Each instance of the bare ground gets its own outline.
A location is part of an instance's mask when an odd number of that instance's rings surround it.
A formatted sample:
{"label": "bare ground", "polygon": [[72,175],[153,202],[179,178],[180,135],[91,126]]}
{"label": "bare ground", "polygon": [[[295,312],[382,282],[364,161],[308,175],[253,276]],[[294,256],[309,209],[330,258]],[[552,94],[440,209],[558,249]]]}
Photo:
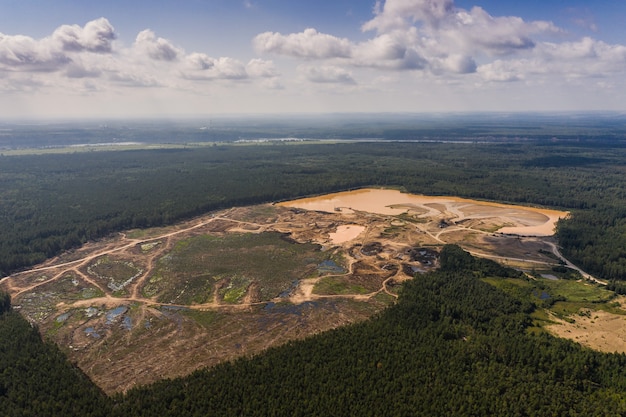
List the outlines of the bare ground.
{"label": "bare ground", "polygon": [[[493,234],[498,227],[536,225],[540,217],[534,212],[526,219],[520,219],[524,211],[515,210],[515,217],[498,218],[498,210],[491,212],[482,205],[463,212],[468,200],[445,199],[419,206],[405,205],[400,211],[379,213],[350,208],[315,211],[268,205],[236,208],[206,215],[168,228],[129,231],[85,246],[2,280],[0,286],[11,294],[15,307],[39,326],[44,336],[53,340],[107,393],[124,391],[136,385],[188,374],[194,370],[244,355],[251,355],[273,346],[364,319],[384,308],[396,298],[396,284],[437,266],[436,252],[445,243],[457,243],[476,254],[515,263],[521,268],[555,264],[555,260],[540,253],[555,247],[549,237],[522,237]],[[217,282],[208,301],[183,305],[161,302],[143,295],[143,290],[154,274],[158,260],[169,254],[178,242],[200,235],[220,236],[243,233],[282,232],[295,242],[317,244],[332,257],[340,260],[344,271],[304,277],[285,295],[259,302],[259,283],[248,284],[242,298],[236,303],[225,302],[218,291],[227,281]],[[107,274],[122,275],[130,280],[121,289],[115,290]],[[339,232],[349,229],[360,233],[347,236]],[[94,269],[94,264],[102,259],[108,261]],[[322,290],[321,279],[327,287]]]}

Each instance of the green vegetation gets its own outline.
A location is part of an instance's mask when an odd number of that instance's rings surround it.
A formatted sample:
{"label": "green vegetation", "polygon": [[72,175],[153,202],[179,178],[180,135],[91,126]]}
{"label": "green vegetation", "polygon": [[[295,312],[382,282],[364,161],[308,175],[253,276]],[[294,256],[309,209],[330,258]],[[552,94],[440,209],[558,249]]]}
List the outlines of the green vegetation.
{"label": "green vegetation", "polygon": [[[528,305],[535,305],[548,310],[557,317],[567,320],[572,320],[570,316],[576,315],[587,309],[598,310],[603,310],[617,314],[624,314],[623,310],[616,308],[611,302],[615,297],[615,293],[601,285],[582,280],[554,279],[543,278],[539,276],[534,278],[522,277],[515,278],[489,277],[481,280],[494,286]],[[545,310],[538,309],[532,313],[532,317],[538,327],[551,321]]]}
{"label": "green vegetation", "polygon": [[7,417],[40,416],[111,416],[113,411],[111,401],[77,368],[68,363],[64,355],[54,344],[43,342],[38,331],[16,312],[7,311],[8,296],[0,294],[1,303],[0,318],[0,415]]}
{"label": "green vegetation", "polygon": [[572,210],[572,218],[559,222],[557,234],[565,256],[584,269],[602,278],[620,281],[626,278],[626,187],[623,179],[623,167],[626,163],[626,146],[616,139],[580,135],[576,141],[528,141],[511,143],[355,143],[248,146],[225,145],[212,147],[43,155],[4,156],[0,165],[0,252],[0,276],[30,265],[86,242],[119,230],[164,225],[218,208],[265,202],[372,185],[402,187],[405,191],[434,195],[451,195],[507,202],[548,206]]}
{"label": "green vegetation", "polygon": [[[452,245],[441,253],[442,268],[402,286],[398,303],[366,322],[273,349],[264,354],[196,372],[186,378],[160,382],[108,400],[51,345],[42,341],[37,331],[11,309],[8,297],[0,295],[0,415],[109,415],[114,416],[227,415],[624,415],[626,411],[626,356],[597,353],[548,335],[531,325],[550,320],[543,306],[564,317],[594,308],[614,309],[609,291],[575,282],[576,274],[566,270],[547,271],[568,281],[532,280],[494,263],[476,259]],[[586,271],[611,281],[607,289],[626,294],[626,151],[622,125],[609,132],[586,127],[582,131],[575,120],[559,128],[473,126],[462,133],[454,123],[448,130],[421,130],[421,134],[447,139],[496,137],[504,141],[470,143],[355,143],[201,147],[70,154],[0,156],[0,277],[82,244],[125,229],[167,225],[211,210],[368,186],[395,186],[412,193],[448,195],[570,209],[572,216],[557,223],[557,238],[565,256]],[[244,234],[226,238],[197,237],[180,244],[160,260],[159,268],[143,290],[145,294],[184,304],[205,302],[217,293],[228,302],[238,303],[250,284],[246,279],[250,267],[265,277],[259,283],[259,298],[266,300],[285,290],[299,275],[276,277],[272,264],[312,277],[324,255],[311,245],[294,245],[273,234]],[[414,138],[411,127],[392,124],[361,132],[359,137]],[[95,296],[95,289],[67,278],[63,283],[70,293],[49,295],[50,306],[66,297]],[[182,311],[204,326],[220,320],[218,313]],[[28,311],[37,294],[24,294],[21,312],[39,317],[50,313],[45,305],[38,311]],[[323,279],[328,291],[341,291],[337,280]],[[177,262],[178,277],[169,276],[168,263]],[[133,276],[119,264],[116,274],[103,276]],[[346,130],[338,127],[328,137],[340,137]],[[505,141],[507,136],[523,135],[524,141]],[[81,143],[97,140],[78,136],[70,138]],[[233,136],[224,129],[214,135]],[[168,282],[178,280],[178,292]],[[244,134],[254,138],[252,126]]]}
{"label": "green vegetation", "polygon": [[[275,349],[251,359],[242,359],[204,371],[198,371],[186,378],[160,382],[148,387],[135,389],[117,399],[128,414],[147,416],[204,413],[208,415],[303,415],[359,415],[368,416],[389,415],[526,415],[530,416],[563,415],[599,416],[620,414],[626,411],[626,356],[602,354],[583,349],[568,341],[525,331],[531,322],[520,301],[478,280],[475,275],[488,275],[492,266],[482,262],[483,270],[456,270],[444,264],[442,270],[430,273],[406,284],[398,303],[374,319]],[[444,257],[457,265],[464,264],[470,259],[454,247],[444,249]]]}
{"label": "green vegetation", "polygon": [[324,277],[314,286],[314,293],[327,295],[342,294],[366,294],[370,292],[369,290],[361,285],[349,282],[344,277]]}
{"label": "green vegetation", "polygon": [[279,233],[246,233],[242,234],[228,234],[222,237],[202,235],[177,242],[173,249],[159,260],[156,270],[143,290],[146,296],[157,296],[159,301],[180,304],[202,303],[210,301],[209,297],[219,287],[218,293],[226,303],[239,303],[252,284],[258,286],[258,301],[266,301],[274,298],[291,287],[293,281],[311,274],[318,264],[327,257],[316,244],[298,244],[287,239]]}
{"label": "green vegetation", "polygon": [[[11,353],[0,357],[0,412],[7,416],[25,415],[191,416],[344,415],[376,416],[415,415],[521,415],[534,416],[557,415],[588,416],[623,415],[626,411],[626,355],[604,354],[584,349],[572,342],[530,330],[533,306],[482,281],[477,276],[491,276],[488,280],[508,282],[513,286],[524,287],[522,278],[490,261],[476,260],[455,246],[446,246],[442,251],[442,268],[405,284],[398,302],[370,320],[278,347],[252,358],[244,358],[194,373],[184,378],[162,381],[149,386],[136,388],[107,400],[78,373],[59,356],[51,355],[55,348],[42,342],[36,331],[17,315],[5,312],[0,318],[0,348]],[[41,369],[44,373],[22,372],[13,365],[30,361],[28,369]],[[42,356],[37,352],[42,349],[48,352],[44,362],[32,367]],[[217,320],[215,313],[206,313],[206,320]],[[491,275],[494,270],[505,272],[503,276]],[[7,351],[7,344],[21,348]],[[200,312],[184,312],[195,315],[205,315]],[[49,369],[53,362],[60,368]],[[8,370],[11,379],[3,379]]]}

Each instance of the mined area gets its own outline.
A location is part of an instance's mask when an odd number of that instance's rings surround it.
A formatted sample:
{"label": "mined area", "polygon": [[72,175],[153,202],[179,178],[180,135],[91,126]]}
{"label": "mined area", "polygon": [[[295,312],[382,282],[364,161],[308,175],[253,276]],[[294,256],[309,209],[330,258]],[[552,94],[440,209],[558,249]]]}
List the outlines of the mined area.
{"label": "mined area", "polygon": [[56,342],[85,373],[109,394],[165,378],[185,375],[197,369],[241,356],[255,354],[272,346],[368,318],[396,300],[400,283],[438,266],[438,252],[444,243],[456,243],[475,255],[492,258],[526,271],[551,268],[564,262],[551,236],[555,221],[568,213],[445,197],[412,196],[392,190],[362,190],[282,203],[236,208],[212,213],[171,227],[129,231],[97,241],[0,281],[0,287],[11,294],[15,308],[38,327],[44,336]]}

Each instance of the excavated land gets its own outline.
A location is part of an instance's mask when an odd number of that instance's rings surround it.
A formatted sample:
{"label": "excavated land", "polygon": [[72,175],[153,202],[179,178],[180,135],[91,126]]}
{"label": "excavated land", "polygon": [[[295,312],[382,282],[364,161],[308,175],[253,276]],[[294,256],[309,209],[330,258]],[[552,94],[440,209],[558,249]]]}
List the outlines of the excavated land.
{"label": "excavated land", "polygon": [[525,270],[556,265],[561,257],[551,237],[555,221],[568,213],[444,197],[411,196],[391,190],[362,190],[282,203],[236,208],[212,213],[171,227],[145,230],[131,230],[97,241],[1,280],[0,287],[12,296],[14,307],[39,328],[43,336],[55,342],[96,383],[109,394],[162,379],[185,375],[197,369],[258,352],[273,346],[366,319],[396,301],[399,284],[437,267],[439,250],[444,243],[456,243],[472,253],[495,259]]}

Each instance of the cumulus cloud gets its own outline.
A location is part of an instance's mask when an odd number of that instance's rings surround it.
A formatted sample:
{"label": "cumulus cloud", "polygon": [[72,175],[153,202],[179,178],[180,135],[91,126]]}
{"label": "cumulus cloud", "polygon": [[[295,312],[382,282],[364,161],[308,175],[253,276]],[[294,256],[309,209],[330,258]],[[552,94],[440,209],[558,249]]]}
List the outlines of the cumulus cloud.
{"label": "cumulus cloud", "polygon": [[507,82],[519,81],[523,79],[521,72],[517,68],[527,66],[525,61],[520,61],[512,65],[512,63],[508,61],[497,60],[495,61],[481,66],[477,68],[477,71],[482,78],[486,81]]}
{"label": "cumulus cloud", "polygon": [[186,57],[185,67],[182,73],[183,78],[190,80],[209,80],[220,79],[239,80],[249,78],[245,66],[241,61],[228,57],[213,58],[203,53],[192,53]]}
{"label": "cumulus cloud", "polygon": [[375,17],[361,26],[364,31],[375,30],[381,32],[385,32],[391,29],[403,28],[411,23],[422,22],[436,27],[439,23],[453,12],[454,8],[454,4],[453,0],[388,0],[383,3],[379,0],[376,3],[374,10]]}
{"label": "cumulus cloud", "polygon": [[364,32],[375,30],[376,34],[369,39],[358,43],[310,28],[298,33],[286,34],[266,32],[255,37],[254,44],[258,52],[274,54],[309,60],[333,60],[333,66],[340,62],[345,66],[375,68],[385,70],[424,70],[439,74],[449,73],[460,74],[474,73],[477,68],[477,60],[492,57],[512,56],[536,49],[537,43],[535,36],[553,35],[561,32],[553,23],[544,21],[527,21],[515,16],[494,17],[478,6],[468,10],[456,7],[453,0],[389,0],[377,2],[374,11],[375,17],[361,26]]}
{"label": "cumulus cloud", "polygon": [[377,30],[379,35],[401,31],[417,30],[425,48],[423,55],[431,55],[439,60],[441,56],[483,54],[495,56],[513,54],[520,51],[533,49],[536,45],[533,35],[554,34],[562,32],[553,23],[545,21],[526,21],[518,17],[511,16],[495,17],[480,7],[474,7],[469,10],[456,7],[453,0],[388,0],[383,3],[378,1],[375,11],[375,17],[361,26],[363,31]]}
{"label": "cumulus cloud", "polygon": [[298,68],[299,72],[304,75],[307,80],[316,83],[329,83],[355,85],[356,82],[349,71],[346,71],[345,69],[333,66],[323,66],[319,67],[307,66],[302,66]]}
{"label": "cumulus cloud", "polygon": [[544,43],[540,49],[541,54],[548,59],[553,60],[573,60],[582,61],[580,60],[594,61],[605,64],[610,67],[618,67],[623,70],[626,63],[626,45],[612,45],[586,37],[576,42],[564,42],[559,44],[553,43]]}
{"label": "cumulus cloud", "polygon": [[274,32],[265,32],[256,36],[253,41],[255,48],[261,53],[272,53],[291,56],[300,58],[321,59],[341,57],[346,58],[351,55],[352,44],[349,40],[318,32],[312,28],[307,28],[303,32],[286,35]]}
{"label": "cumulus cloud", "polygon": [[135,47],[144,52],[153,59],[164,61],[176,61],[180,55],[184,53],[181,49],[177,48],[164,38],[159,37],[157,38],[154,32],[148,29],[147,29],[140,32],[137,36],[135,42]]}
{"label": "cumulus cloud", "polygon": [[272,61],[270,61],[259,59],[252,59],[246,66],[246,71],[250,77],[259,78],[266,78],[277,77],[279,74]]}
{"label": "cumulus cloud", "polygon": [[115,30],[106,18],[102,18],[88,22],[83,28],[77,25],[64,25],[56,29],[52,35],[52,39],[60,43],[63,50],[68,51],[86,51],[98,53],[107,53],[112,51],[112,43],[116,38]]}
{"label": "cumulus cloud", "polygon": [[11,36],[0,33],[0,70],[11,71],[21,71],[48,72],[55,71],[69,63],[71,59],[55,47],[54,43],[47,39],[39,41],[29,37],[20,35]]}
{"label": "cumulus cloud", "polygon": [[624,73],[626,66],[626,45],[613,45],[589,38],[584,38],[576,42],[546,43],[538,44],[534,55],[529,58],[498,60],[479,66],[478,71],[482,78],[489,81],[514,81],[527,80],[533,77],[546,77],[555,76],[562,80],[570,80],[585,77],[607,77],[614,74]]}
{"label": "cumulus cloud", "polygon": [[446,39],[454,44],[460,45],[467,51],[482,52],[493,55],[504,55],[514,53],[521,50],[533,49],[537,43],[532,39],[532,35],[545,34],[555,34],[561,31],[551,22],[539,21],[526,22],[522,18],[509,16],[499,17],[493,17],[483,9],[479,7],[474,7],[470,11],[462,10],[457,10],[453,17],[447,20],[439,34],[444,43]]}
{"label": "cumulus cloud", "polygon": [[412,29],[407,31],[397,31],[380,35],[354,46],[353,58],[350,63],[355,66],[397,70],[417,70],[424,69],[428,64],[427,59],[422,55],[420,41],[416,30]]}
{"label": "cumulus cloud", "polygon": [[442,58],[433,59],[431,62],[431,69],[436,73],[443,73],[447,72],[457,74],[470,74],[476,72],[477,68],[477,65],[475,61],[471,56],[457,54],[453,54]]}
{"label": "cumulus cloud", "polygon": [[52,72],[60,70],[73,62],[72,56],[77,53],[85,52],[102,54],[112,52],[112,43],[116,38],[115,31],[107,19],[102,18],[89,22],[83,27],[76,25],[64,25],[56,29],[51,36],[36,40],[30,37],[21,35],[8,35],[0,34],[0,70],[11,71]]}

